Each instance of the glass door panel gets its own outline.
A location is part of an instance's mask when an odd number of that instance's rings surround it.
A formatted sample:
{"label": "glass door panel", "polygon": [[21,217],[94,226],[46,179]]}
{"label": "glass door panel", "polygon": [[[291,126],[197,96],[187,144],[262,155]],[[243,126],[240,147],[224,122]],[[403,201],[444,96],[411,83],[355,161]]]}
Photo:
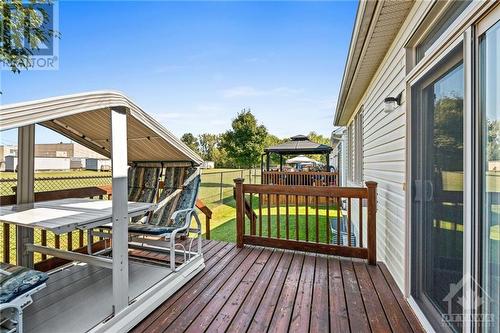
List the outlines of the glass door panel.
{"label": "glass door panel", "polygon": [[497,22],[479,37],[479,103],[481,115],[482,168],[481,172],[482,184],[481,194],[482,202],[481,206],[482,214],[481,218],[482,268],[482,311],[485,316],[482,322],[483,331],[500,332],[500,315],[499,305],[500,283],[499,260],[500,254],[500,141],[500,89],[499,82],[500,70],[499,66],[500,52],[500,23]]}
{"label": "glass door panel", "polygon": [[[464,172],[463,149],[464,144],[463,131],[464,109],[464,71],[462,57],[462,45],[455,49],[442,61],[428,72],[429,74],[412,87],[412,169],[413,191],[412,214],[413,246],[414,262],[412,272],[413,282],[412,294],[436,328],[442,328],[443,315],[463,313],[459,302],[449,300],[450,285],[458,283],[463,277],[463,189]],[[460,323],[448,322],[449,328],[459,329]]]}

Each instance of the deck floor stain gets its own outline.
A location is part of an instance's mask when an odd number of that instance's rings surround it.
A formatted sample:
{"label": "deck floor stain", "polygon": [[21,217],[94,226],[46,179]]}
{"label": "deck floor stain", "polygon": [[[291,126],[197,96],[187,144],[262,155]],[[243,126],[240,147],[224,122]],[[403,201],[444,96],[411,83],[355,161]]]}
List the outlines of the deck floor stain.
{"label": "deck floor stain", "polygon": [[315,254],[249,246],[242,249],[236,249],[232,243],[213,241],[204,241],[207,265],[197,276],[134,328],[131,332],[183,332],[187,330],[195,332],[210,332],[287,331],[294,330],[304,332],[354,332],[358,330],[376,332],[399,331],[404,328],[408,332],[425,332],[383,263],[372,266],[356,260]]}

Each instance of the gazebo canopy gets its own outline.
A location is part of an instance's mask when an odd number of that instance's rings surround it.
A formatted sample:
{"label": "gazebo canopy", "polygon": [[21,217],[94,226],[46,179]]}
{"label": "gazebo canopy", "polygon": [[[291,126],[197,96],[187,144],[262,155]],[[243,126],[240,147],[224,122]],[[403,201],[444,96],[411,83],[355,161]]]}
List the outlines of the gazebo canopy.
{"label": "gazebo canopy", "polygon": [[330,153],[333,149],[332,147],[324,144],[317,143],[310,141],[308,137],[303,135],[298,135],[291,137],[291,140],[281,144],[265,148],[265,153],[274,153],[283,155],[288,154],[325,154]]}

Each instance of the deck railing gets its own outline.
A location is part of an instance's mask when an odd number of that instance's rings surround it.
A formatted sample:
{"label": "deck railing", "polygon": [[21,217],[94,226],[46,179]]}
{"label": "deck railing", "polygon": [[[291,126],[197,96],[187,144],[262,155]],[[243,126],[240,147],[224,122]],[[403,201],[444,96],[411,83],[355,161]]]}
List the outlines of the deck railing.
{"label": "deck railing", "polygon": [[290,185],[297,186],[295,185],[316,186],[338,186],[338,172],[305,172],[299,171],[295,172],[287,171],[262,171],[261,184],[278,185]]}
{"label": "deck railing", "polygon": [[[295,186],[285,185],[260,185],[244,184],[244,179],[234,179],[235,183],[237,238],[237,246],[241,247],[245,244],[280,248],[328,254],[367,259],[370,264],[376,264],[376,210],[377,182],[366,182],[366,187],[320,187],[299,185]],[[358,209],[353,209],[356,202]]]}

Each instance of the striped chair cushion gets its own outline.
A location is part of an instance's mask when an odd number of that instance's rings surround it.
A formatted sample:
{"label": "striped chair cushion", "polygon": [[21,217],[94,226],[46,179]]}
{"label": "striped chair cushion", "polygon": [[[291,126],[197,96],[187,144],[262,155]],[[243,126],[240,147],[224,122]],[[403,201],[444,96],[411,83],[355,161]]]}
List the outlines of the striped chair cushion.
{"label": "striped chair cushion", "polygon": [[27,268],[4,263],[0,263],[0,303],[6,303],[16,298],[30,290],[44,283],[48,278],[48,274]]}

